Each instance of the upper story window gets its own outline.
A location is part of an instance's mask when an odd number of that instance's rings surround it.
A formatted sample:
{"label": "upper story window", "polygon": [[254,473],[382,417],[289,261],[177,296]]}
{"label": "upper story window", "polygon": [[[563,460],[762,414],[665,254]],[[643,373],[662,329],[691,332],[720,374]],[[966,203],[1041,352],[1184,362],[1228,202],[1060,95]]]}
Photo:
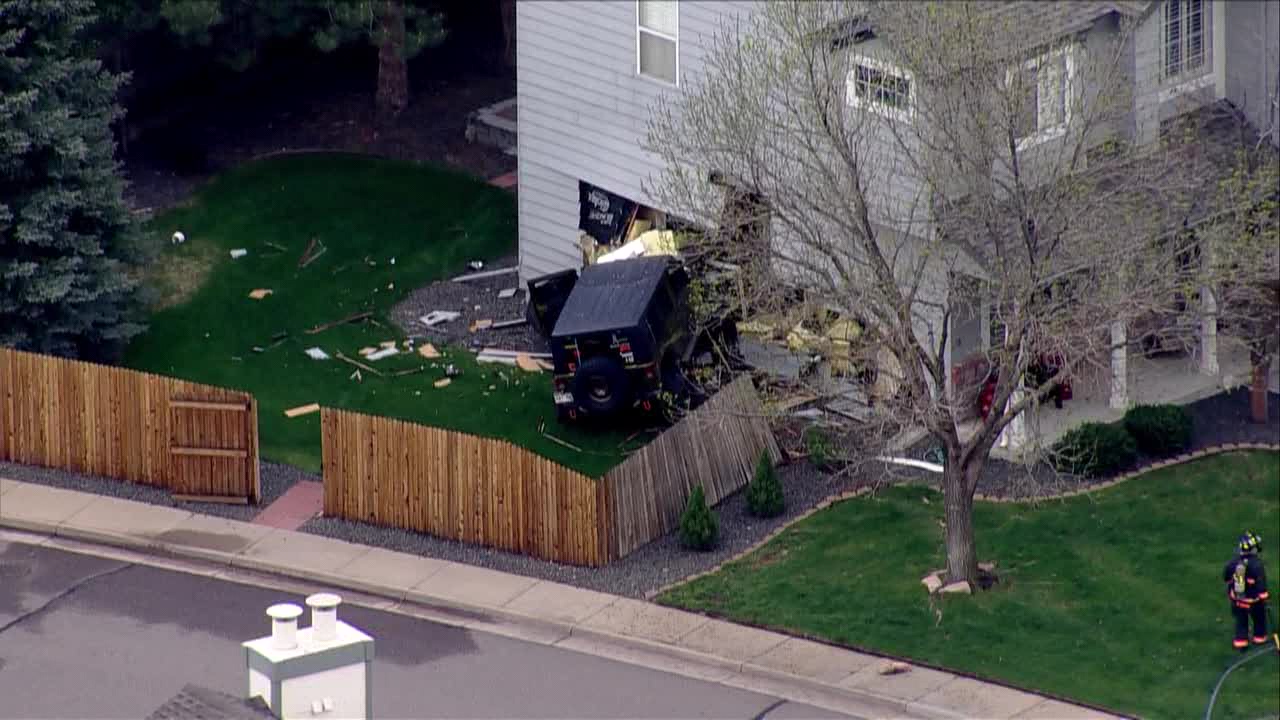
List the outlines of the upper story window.
{"label": "upper story window", "polygon": [[637,0],[637,66],[639,74],[675,85],[678,81],[678,0]]}
{"label": "upper story window", "polygon": [[1164,7],[1163,28],[1163,59],[1164,77],[1173,78],[1203,67],[1205,60],[1205,30],[1204,0],[1166,0]]}
{"label": "upper story window", "polygon": [[1015,133],[1021,149],[1065,134],[1072,117],[1072,98],[1076,79],[1074,54],[1068,47],[1049,52],[1025,62],[1018,68],[1009,70],[1007,80],[1015,91],[1022,94],[1018,104],[1018,115],[1015,119]]}
{"label": "upper story window", "polygon": [[855,108],[866,109],[894,119],[909,120],[913,117],[915,102],[915,87],[911,73],[874,58],[854,57],[847,79],[847,102]]}

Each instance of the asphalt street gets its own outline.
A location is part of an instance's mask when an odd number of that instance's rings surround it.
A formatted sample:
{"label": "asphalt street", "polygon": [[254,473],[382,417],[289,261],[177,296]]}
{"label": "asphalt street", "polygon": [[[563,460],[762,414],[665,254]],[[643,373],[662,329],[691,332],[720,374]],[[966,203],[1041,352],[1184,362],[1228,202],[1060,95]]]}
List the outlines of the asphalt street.
{"label": "asphalt street", "polygon": [[[19,543],[0,542],[0,718],[144,718],[189,683],[241,696],[246,686],[242,642],[270,633],[264,609],[275,602],[304,600],[284,591]],[[716,718],[790,720],[843,717],[833,713],[760,694],[561,649],[435,623],[399,614],[344,604],[339,616],[375,637],[374,712],[378,718]]]}

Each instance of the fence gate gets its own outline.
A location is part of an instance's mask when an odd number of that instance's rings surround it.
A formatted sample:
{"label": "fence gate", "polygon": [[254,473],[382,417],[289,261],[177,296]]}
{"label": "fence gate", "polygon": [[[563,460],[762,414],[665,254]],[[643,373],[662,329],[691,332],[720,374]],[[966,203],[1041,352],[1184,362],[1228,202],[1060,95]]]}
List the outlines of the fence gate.
{"label": "fence gate", "polygon": [[171,397],[169,401],[169,470],[174,494],[210,499],[234,500],[242,498],[255,504],[260,498],[256,399],[198,400]]}

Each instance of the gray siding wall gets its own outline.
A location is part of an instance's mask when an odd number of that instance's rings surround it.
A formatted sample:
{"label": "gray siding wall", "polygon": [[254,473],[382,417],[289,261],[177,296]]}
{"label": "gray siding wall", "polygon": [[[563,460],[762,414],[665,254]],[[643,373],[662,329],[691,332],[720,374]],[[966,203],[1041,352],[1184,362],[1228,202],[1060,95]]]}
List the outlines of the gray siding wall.
{"label": "gray siding wall", "polygon": [[[521,277],[526,278],[582,264],[577,245],[579,179],[641,203],[652,204],[642,186],[660,171],[658,160],[643,149],[649,110],[661,94],[679,89],[637,74],[635,0],[523,0],[517,3],[517,92],[519,127],[518,156],[518,191]],[[700,73],[704,49],[727,16],[750,12],[754,3],[719,0],[679,0],[678,61],[682,84],[695,80]]]}
{"label": "gray siding wall", "polygon": [[1158,138],[1160,123],[1214,101],[1218,96],[1215,84],[1215,66],[1222,60],[1217,46],[1221,33],[1217,25],[1222,13],[1219,5],[1228,0],[1204,0],[1204,28],[1205,60],[1199,68],[1173,77],[1166,77],[1164,65],[1165,0],[1154,5],[1141,21],[1135,32],[1134,44],[1135,110],[1135,141],[1143,145]]}
{"label": "gray siding wall", "polygon": [[1227,43],[1225,54],[1225,90],[1227,98],[1243,111],[1256,128],[1263,131],[1271,129],[1271,142],[1280,147],[1280,108],[1276,104],[1280,96],[1280,4],[1274,0],[1233,0],[1226,3],[1225,16]]}

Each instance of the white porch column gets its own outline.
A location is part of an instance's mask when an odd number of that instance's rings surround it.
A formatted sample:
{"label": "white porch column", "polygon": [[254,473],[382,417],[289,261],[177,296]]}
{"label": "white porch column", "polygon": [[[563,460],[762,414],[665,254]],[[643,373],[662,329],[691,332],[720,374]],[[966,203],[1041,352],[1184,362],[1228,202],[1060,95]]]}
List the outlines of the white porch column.
{"label": "white porch column", "polygon": [[1110,331],[1112,348],[1111,355],[1111,377],[1110,400],[1109,404],[1112,409],[1124,410],[1129,406],[1128,391],[1128,379],[1127,364],[1126,327],[1123,321],[1112,322]]}
{"label": "white porch column", "polygon": [[1216,376],[1219,372],[1217,333],[1216,299],[1210,287],[1205,286],[1200,288],[1202,303],[1200,338],[1200,347],[1199,370],[1203,374]]}
{"label": "white porch column", "polygon": [[[1025,410],[1017,415],[1002,431],[997,444],[1001,447],[1016,451],[1026,446],[1027,442],[1027,411]],[[1006,408],[1021,403],[1025,395],[1022,389],[1017,389],[1011,395]]]}

